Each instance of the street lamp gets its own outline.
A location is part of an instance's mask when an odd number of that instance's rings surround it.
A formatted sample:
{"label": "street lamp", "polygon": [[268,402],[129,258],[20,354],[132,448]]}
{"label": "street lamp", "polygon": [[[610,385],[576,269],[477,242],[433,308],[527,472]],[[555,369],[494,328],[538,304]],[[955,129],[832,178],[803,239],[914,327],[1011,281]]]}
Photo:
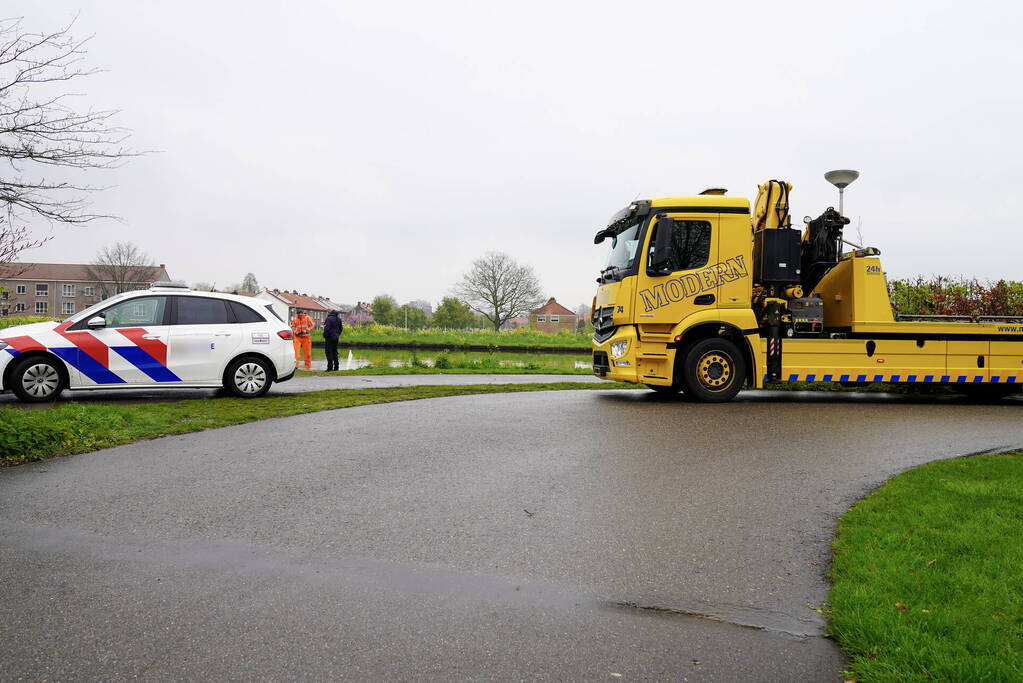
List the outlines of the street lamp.
{"label": "street lamp", "polygon": [[840,200],[839,213],[844,216],[844,188],[856,180],[859,176],[859,171],[844,169],[842,170],[835,170],[825,173],[825,179],[839,189]]}

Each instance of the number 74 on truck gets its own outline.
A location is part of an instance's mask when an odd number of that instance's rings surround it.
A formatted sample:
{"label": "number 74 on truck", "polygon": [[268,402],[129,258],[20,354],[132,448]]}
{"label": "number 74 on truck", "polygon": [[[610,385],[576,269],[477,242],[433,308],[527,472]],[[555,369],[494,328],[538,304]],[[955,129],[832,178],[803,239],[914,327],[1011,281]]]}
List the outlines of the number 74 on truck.
{"label": "number 74 on truck", "polygon": [[802,230],[792,228],[789,212],[790,183],[773,179],[761,185],[754,203],[713,188],[695,196],[664,197],[632,202],[595,235],[595,243],[611,243],[593,303],[593,373],[608,380],[642,383],[659,393],[683,393],[700,402],[730,401],[743,387],[762,388],[765,382],[828,381],[855,384],[875,383],[955,385],[966,393],[997,397],[1021,391],[1023,380],[1023,318],[1010,316],[894,316],[878,249],[846,242],[842,231],[850,220],[832,207],[815,218],[805,217]]}

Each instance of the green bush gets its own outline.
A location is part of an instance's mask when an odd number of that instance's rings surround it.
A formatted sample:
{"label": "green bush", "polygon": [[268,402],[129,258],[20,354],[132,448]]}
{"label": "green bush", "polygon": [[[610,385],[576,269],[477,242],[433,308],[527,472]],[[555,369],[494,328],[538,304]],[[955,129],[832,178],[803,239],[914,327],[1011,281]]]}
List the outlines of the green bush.
{"label": "green bush", "polygon": [[996,282],[982,282],[975,278],[936,276],[929,278],[917,277],[889,281],[889,293],[895,314],[913,315],[1008,316],[1023,316],[1023,282],[1000,280]]}
{"label": "green bush", "polygon": [[12,317],[0,318],[0,329],[22,325],[50,321],[55,321],[59,319],[45,316],[18,316]]}

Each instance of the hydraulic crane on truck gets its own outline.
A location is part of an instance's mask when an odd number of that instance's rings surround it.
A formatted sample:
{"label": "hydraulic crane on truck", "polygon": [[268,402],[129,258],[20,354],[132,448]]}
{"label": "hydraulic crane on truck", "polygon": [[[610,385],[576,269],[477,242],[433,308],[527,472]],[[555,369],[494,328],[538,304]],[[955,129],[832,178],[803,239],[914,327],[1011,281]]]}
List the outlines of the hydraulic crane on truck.
{"label": "hydraulic crane on truck", "polygon": [[[1023,382],[1023,318],[1000,316],[894,316],[878,249],[849,243],[842,236],[849,219],[831,206],[816,218],[805,217],[803,230],[792,229],[789,209],[790,183],[773,179],[761,185],[752,209],[747,199],[727,196],[724,190],[712,189],[695,196],[666,197],[636,201],[617,213],[593,241],[611,243],[593,306],[593,372],[609,380],[643,383],[662,394],[682,392],[699,401],[730,401],[743,386],[762,388],[765,381],[813,381],[953,384],[972,392],[996,397],[1019,391]],[[852,171],[829,172],[829,179],[841,190],[859,175]]]}

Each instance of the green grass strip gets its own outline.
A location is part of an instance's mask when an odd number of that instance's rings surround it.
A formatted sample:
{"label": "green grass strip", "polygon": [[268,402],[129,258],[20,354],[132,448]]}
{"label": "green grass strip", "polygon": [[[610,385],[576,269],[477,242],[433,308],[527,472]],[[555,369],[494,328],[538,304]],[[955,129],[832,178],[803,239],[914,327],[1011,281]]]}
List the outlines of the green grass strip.
{"label": "green grass strip", "polygon": [[522,367],[508,367],[448,368],[424,367],[419,366],[403,367],[384,367],[371,366],[352,370],[342,370],[333,372],[300,370],[298,375],[321,376],[377,375],[461,375],[465,374],[504,375],[533,375],[540,374],[563,375],[593,375],[592,368],[568,368],[548,366],[526,368]]}
{"label": "green grass strip", "polygon": [[636,384],[556,382],[528,384],[393,387],[389,388],[328,390],[282,395],[271,394],[257,399],[245,399],[222,397],[127,405],[88,403],[59,403],[39,409],[13,404],[0,407],[0,467],[16,465],[62,455],[81,453],[155,437],[178,434],[278,417],[373,404],[452,396],[538,391],[636,388]]}
{"label": "green grass strip", "polygon": [[831,577],[834,585],[828,608],[833,633],[852,661],[851,677],[858,681],[1023,681],[1023,453],[1010,456],[980,456],[935,462],[899,475],[857,504],[842,519],[835,544]]}
{"label": "green grass strip", "polygon": [[[386,345],[442,345],[454,348],[481,346],[497,349],[510,347],[519,348],[575,348],[590,350],[592,342],[592,331],[585,333],[562,332],[557,334],[544,333],[530,328],[522,328],[511,331],[498,332],[483,330],[450,331],[430,329],[414,331],[383,325],[372,324],[346,327],[340,339],[340,345],[355,343]],[[322,341],[322,330],[316,329],[312,334],[313,341]]]}

